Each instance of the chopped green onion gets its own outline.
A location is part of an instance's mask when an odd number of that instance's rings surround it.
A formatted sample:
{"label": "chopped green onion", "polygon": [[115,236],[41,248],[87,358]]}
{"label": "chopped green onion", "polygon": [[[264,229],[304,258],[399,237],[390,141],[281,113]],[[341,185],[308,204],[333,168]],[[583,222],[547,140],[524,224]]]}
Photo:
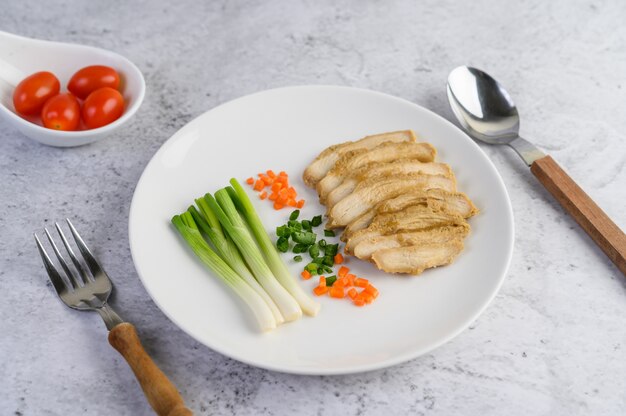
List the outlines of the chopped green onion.
{"label": "chopped green onion", "polygon": [[320,241],[319,239],[318,245],[322,248],[324,248],[327,244],[326,240],[325,239],[321,239]]}
{"label": "chopped green onion", "polygon": [[332,267],[334,264],[334,258],[328,255],[326,255],[323,259],[322,264],[326,265],[324,266]]}
{"label": "chopped green onion", "polygon": [[308,220],[302,220],[301,222],[302,228],[303,230],[308,231],[312,231],[312,226],[310,221]]}
{"label": "chopped green onion", "polygon": [[293,260],[296,262],[301,262],[303,259],[301,255],[297,255],[293,257]]}
{"label": "chopped green onion", "polygon": [[298,210],[294,210],[290,215],[289,220],[293,220],[291,221],[297,220],[300,213],[300,211]]}
{"label": "chopped green onion", "polygon": [[279,237],[288,237],[291,235],[291,231],[289,227],[285,225],[284,225],[276,228],[276,235]]}
{"label": "chopped green onion", "polygon": [[308,245],[304,244],[295,244],[292,251],[297,254],[306,252],[308,248]]}
{"label": "chopped green onion", "polygon": [[324,232],[325,237],[335,237],[335,232],[331,230],[325,229]]}
{"label": "chopped green onion", "polygon": [[304,269],[309,272],[312,273],[317,271],[318,267],[318,265],[314,263],[310,263],[306,265]]}
{"label": "chopped green onion", "polygon": [[329,287],[333,286],[333,285],[337,279],[335,275],[331,275],[333,276],[326,277],[326,286]]}
{"label": "chopped green onion", "polygon": [[302,244],[310,245],[316,242],[316,237],[317,237],[315,233],[309,232],[303,231],[305,232],[295,232],[292,234],[292,238],[294,242]]}
{"label": "chopped green onion", "polygon": [[324,252],[326,256],[330,256],[334,257],[337,254],[338,250],[338,244],[327,244],[324,249]]}
{"label": "chopped green onion", "polygon": [[321,225],[322,221],[322,217],[323,216],[319,215],[312,218],[311,223],[313,227],[317,227],[317,226]]}
{"label": "chopped green onion", "polygon": [[320,250],[318,245],[316,244],[314,244],[310,246],[309,251],[309,255],[313,258],[317,257],[319,254]]}
{"label": "chopped green onion", "polygon": [[289,247],[289,242],[287,237],[280,237],[277,241],[277,249],[281,252],[285,253],[288,251]]}

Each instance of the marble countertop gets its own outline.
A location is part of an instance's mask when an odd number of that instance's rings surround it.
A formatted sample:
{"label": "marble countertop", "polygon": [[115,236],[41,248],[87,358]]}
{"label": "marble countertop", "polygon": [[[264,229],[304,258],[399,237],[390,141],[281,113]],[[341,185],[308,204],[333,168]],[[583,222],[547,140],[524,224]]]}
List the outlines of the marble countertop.
{"label": "marble countertop", "polygon": [[457,338],[423,357],[389,369],[350,376],[310,377],[281,374],[253,368],[217,354],[185,335],[160,312],[141,285],[129,255],[126,218],[134,187],[147,161],[167,138],[197,115],[228,100],[263,89],[296,84],[341,84],[378,90],[414,101],[452,120],[443,87],[449,70],[464,63],[486,69],[506,84],[523,113],[522,134],[553,155],[622,228],[626,228],[626,94],[625,3],[621,1],[420,1],[184,1],[31,2],[6,2],[0,15],[0,29],[28,36],[100,46],[126,55],[145,73],[147,98],[133,121],[114,136],[92,145],[71,149],[48,148],[32,141],[0,122],[0,415],[151,415],[126,363],[108,344],[98,315],[71,313],[51,293],[30,233],[67,216],[92,227],[82,229],[87,241],[102,241],[98,254],[115,280],[118,291],[113,302],[136,327],[153,357],[178,386],[190,407],[199,415],[409,415],[618,415],[626,409],[626,279],[539,185],[519,158],[509,149],[483,147],[501,173],[512,198],[517,232],[513,262],[501,291],[483,315]]}

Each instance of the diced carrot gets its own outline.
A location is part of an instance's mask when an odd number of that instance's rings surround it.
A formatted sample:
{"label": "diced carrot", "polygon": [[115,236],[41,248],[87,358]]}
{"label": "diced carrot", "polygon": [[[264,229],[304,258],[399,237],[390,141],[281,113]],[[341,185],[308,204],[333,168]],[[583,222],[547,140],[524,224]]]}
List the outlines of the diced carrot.
{"label": "diced carrot", "polygon": [[358,294],[357,290],[354,288],[352,288],[348,290],[347,294],[350,299],[355,300]]}
{"label": "diced carrot", "polygon": [[359,296],[357,296],[353,301],[353,302],[356,306],[361,307],[365,305],[365,302],[363,298]]}
{"label": "diced carrot", "polygon": [[337,264],[342,264],[344,260],[344,259],[341,253],[337,253],[334,257],[334,263]]}
{"label": "diced carrot", "polygon": [[267,185],[272,183],[274,181],[266,175],[265,174],[261,174],[260,177],[261,180]]}
{"label": "diced carrot", "polygon": [[336,280],[333,284],[333,285],[331,286],[336,287],[334,286],[339,287],[343,289],[345,286],[340,280]]}
{"label": "diced carrot", "polygon": [[337,274],[339,277],[343,277],[347,275],[349,271],[349,268],[344,266],[341,266]]}
{"label": "diced carrot", "polygon": [[287,195],[292,198],[295,198],[297,196],[297,192],[296,191],[293,187],[289,187],[287,190]]}
{"label": "diced carrot", "polygon": [[289,196],[288,194],[288,190],[287,188],[283,188],[278,191],[279,198],[280,197],[285,198],[285,199]]}
{"label": "diced carrot", "polygon": [[354,274],[348,273],[345,277],[347,278],[350,284],[350,286],[354,286],[354,284],[356,277]]}
{"label": "diced carrot", "polygon": [[265,200],[267,197],[268,196],[266,191],[262,191],[259,195],[259,197],[261,200]]}
{"label": "diced carrot", "polygon": [[310,272],[308,270],[304,270],[301,274],[302,278],[305,280],[307,280],[311,278],[312,277]]}
{"label": "diced carrot", "polygon": [[371,304],[373,301],[374,297],[370,294],[366,292],[362,291],[360,294],[363,298],[366,304]]}
{"label": "diced carrot", "polygon": [[280,171],[279,174],[279,176],[288,176],[288,174],[284,171]]}
{"label": "diced carrot", "polygon": [[283,208],[284,208],[284,204],[278,201],[276,201],[273,206],[275,210],[279,210]]}
{"label": "diced carrot", "polygon": [[345,297],[344,288],[339,286],[337,286],[337,283],[330,288],[330,296],[334,298],[343,298]]}
{"label": "diced carrot", "polygon": [[369,284],[364,288],[364,292],[365,292],[371,295],[374,299],[378,297],[379,293],[378,289],[373,286],[374,285]]}
{"label": "diced carrot", "polygon": [[271,188],[272,191],[274,192],[278,192],[282,187],[282,183],[278,182],[274,182]]}
{"label": "diced carrot", "polygon": [[273,169],[272,171],[271,169],[266,171],[267,176],[269,176],[271,178],[275,178],[276,176],[276,175],[273,171]]}
{"label": "diced carrot", "polygon": [[276,192],[273,192],[271,195],[270,193],[269,200],[273,201],[277,201],[276,200],[278,196]]}
{"label": "diced carrot", "polygon": [[369,283],[370,282],[366,279],[360,278],[356,278],[354,282],[355,286],[365,288]]}
{"label": "diced carrot", "polygon": [[326,285],[326,280],[325,276],[320,276],[319,281],[319,286],[325,287]]}
{"label": "diced carrot", "polygon": [[253,189],[257,191],[261,191],[265,186],[265,185],[263,181],[264,180],[258,179],[254,185],[254,187]]}
{"label": "diced carrot", "polygon": [[348,280],[346,276],[342,277],[338,280],[343,287],[347,286],[351,286],[349,279]]}
{"label": "diced carrot", "polygon": [[318,286],[313,289],[314,294],[318,296],[322,296],[323,295],[329,291],[329,288],[325,286]]}
{"label": "diced carrot", "polygon": [[294,199],[290,199],[287,201],[287,205],[291,207],[296,207],[297,205],[295,200]]}
{"label": "diced carrot", "polygon": [[297,208],[302,208],[304,205],[305,201],[303,200],[299,200],[297,203]]}
{"label": "diced carrot", "polygon": [[254,184],[254,179],[253,177],[249,177],[246,181],[246,183],[251,185]]}

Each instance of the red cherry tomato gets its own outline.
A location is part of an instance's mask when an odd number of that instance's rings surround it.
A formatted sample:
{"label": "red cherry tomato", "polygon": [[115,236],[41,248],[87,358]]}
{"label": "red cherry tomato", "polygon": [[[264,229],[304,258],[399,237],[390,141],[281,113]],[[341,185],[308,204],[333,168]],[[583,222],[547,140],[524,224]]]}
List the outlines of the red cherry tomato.
{"label": "red cherry tomato", "polygon": [[82,110],[82,117],[86,126],[91,129],[100,127],[108,124],[118,119],[124,113],[124,100],[120,92],[112,88],[106,87],[95,90],[90,94],[84,102]]}
{"label": "red cherry tomato", "polygon": [[48,99],[58,94],[60,90],[60,85],[59,81],[53,73],[43,71],[33,74],[21,81],[14,90],[13,99],[14,106],[17,112],[23,115],[31,115],[38,114]]}
{"label": "red cherry tomato", "polygon": [[69,82],[67,87],[69,91],[79,98],[84,99],[91,93],[97,89],[105,87],[109,87],[114,89],[118,89],[120,82],[120,78],[118,74],[113,68],[100,65],[95,65],[82,68],[73,75]]}
{"label": "red cherry tomato", "polygon": [[76,97],[68,93],[62,93],[50,98],[43,107],[41,115],[44,126],[51,129],[69,131],[77,129],[80,121],[80,105]]}

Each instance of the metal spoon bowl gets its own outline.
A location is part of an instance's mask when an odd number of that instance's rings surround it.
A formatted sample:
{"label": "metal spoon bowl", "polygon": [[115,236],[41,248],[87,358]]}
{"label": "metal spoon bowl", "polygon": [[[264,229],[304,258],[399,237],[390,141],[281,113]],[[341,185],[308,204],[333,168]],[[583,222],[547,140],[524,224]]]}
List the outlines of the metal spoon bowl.
{"label": "metal spoon bowl", "polygon": [[462,127],[474,138],[489,144],[503,144],[512,147],[523,159],[531,167],[531,171],[564,208],[570,214],[622,272],[626,276],[626,235],[550,156],[546,155],[531,143],[519,136],[520,118],[515,104],[508,93],[496,80],[486,73],[475,68],[461,66],[451,72],[448,79],[447,92],[451,108]]}

